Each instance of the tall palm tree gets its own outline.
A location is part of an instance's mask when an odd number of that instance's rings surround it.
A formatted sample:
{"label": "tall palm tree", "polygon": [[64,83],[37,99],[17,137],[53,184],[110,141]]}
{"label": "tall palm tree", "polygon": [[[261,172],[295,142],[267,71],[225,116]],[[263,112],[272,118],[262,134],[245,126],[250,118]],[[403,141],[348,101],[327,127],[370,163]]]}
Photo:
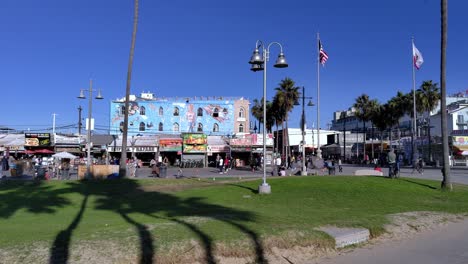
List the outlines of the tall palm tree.
{"label": "tall palm tree", "polygon": [[441,94],[441,122],[443,145],[443,180],[441,184],[441,187],[446,190],[452,190],[452,185],[450,177],[449,157],[448,134],[447,124],[446,101],[446,58],[447,36],[447,16],[448,0],[441,0],[441,53],[440,72]]}
{"label": "tall palm tree", "polygon": [[299,99],[299,87],[295,86],[295,82],[290,78],[287,77],[279,82],[279,87],[275,88],[278,107],[280,113],[284,114],[284,119],[282,120],[285,124],[285,131],[286,131],[285,136],[286,141],[284,145],[288,146],[287,147],[285,155],[287,156],[289,155],[289,136],[287,132],[288,130],[288,122],[289,112],[291,112],[294,107],[294,103]]}
{"label": "tall palm tree", "polygon": [[136,38],[137,29],[138,21],[138,14],[139,0],[134,0],[134,13],[133,28],[131,42],[130,53],[129,57],[127,74],[126,89],[125,110],[123,130],[122,141],[122,146],[119,171],[119,175],[121,178],[126,176],[126,170],[127,148],[128,126],[129,100],[131,89],[131,81],[133,62],[134,53]]}
{"label": "tall palm tree", "polygon": [[356,110],[355,115],[357,118],[363,122],[364,136],[364,148],[363,155],[365,158],[366,154],[366,136],[367,138],[366,122],[370,121],[374,111],[376,111],[376,110],[378,106],[379,105],[377,100],[375,99],[371,100],[368,95],[364,94],[363,94],[357,98],[353,106]]}

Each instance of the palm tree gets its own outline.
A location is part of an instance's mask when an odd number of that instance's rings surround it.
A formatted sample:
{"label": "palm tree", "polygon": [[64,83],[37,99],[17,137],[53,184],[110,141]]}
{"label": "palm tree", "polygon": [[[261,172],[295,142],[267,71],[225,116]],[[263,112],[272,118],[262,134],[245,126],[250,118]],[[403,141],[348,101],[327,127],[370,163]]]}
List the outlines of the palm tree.
{"label": "palm tree", "polygon": [[[439,101],[440,97],[439,88],[437,83],[433,83],[431,79],[427,81],[424,81],[418,90],[416,94],[417,106],[419,106],[418,112],[423,113],[427,112],[430,118],[430,113],[435,107]],[[428,124],[428,135],[429,141],[428,139],[429,147],[429,160],[432,161],[431,144],[430,128],[430,124]]]}
{"label": "palm tree", "polygon": [[447,123],[446,102],[446,57],[447,35],[447,16],[448,0],[441,0],[441,54],[440,71],[441,93],[441,122],[443,145],[443,180],[441,184],[441,187],[446,190],[452,190],[452,186],[450,176],[449,160],[448,135]]}
{"label": "palm tree", "polygon": [[380,105],[373,113],[371,117],[371,121],[375,127],[379,130],[381,137],[380,135],[381,146],[380,151],[380,155],[382,155],[384,149],[383,148],[384,131],[387,129],[388,125],[386,121],[386,117],[388,110],[388,104],[383,104],[385,105]]}
{"label": "palm tree", "polygon": [[136,39],[136,35],[138,22],[138,14],[139,0],[134,0],[134,12],[133,29],[132,33],[130,53],[129,57],[127,74],[126,89],[125,110],[123,130],[122,141],[122,146],[119,171],[119,175],[121,178],[126,176],[126,170],[127,148],[128,127],[129,99],[130,95],[131,81],[133,62],[134,52]]}
{"label": "palm tree", "polygon": [[427,81],[423,81],[423,82],[417,92],[416,91],[417,109],[418,113],[430,112],[431,111],[435,108],[440,98],[439,88],[437,83],[433,83],[431,79]]}
{"label": "palm tree", "polygon": [[257,119],[259,122],[259,126],[258,131],[261,131],[261,125],[263,121],[263,98],[259,101],[258,99],[254,99],[253,101],[253,105],[251,109],[251,113],[253,117]]}
{"label": "palm tree", "polygon": [[279,87],[275,88],[276,92],[277,92],[275,96],[277,100],[278,108],[280,115],[284,115],[284,119],[282,120],[285,124],[285,130],[286,132],[284,136],[286,139],[285,146],[287,146],[286,152],[286,156],[290,155],[289,154],[289,137],[287,132],[288,130],[288,122],[287,124],[289,112],[291,112],[294,107],[294,103],[299,99],[299,87],[295,86],[295,82],[287,77],[279,83]]}
{"label": "palm tree", "polygon": [[364,136],[364,150],[363,155],[365,158],[366,154],[366,136],[367,138],[366,122],[370,121],[374,111],[376,111],[376,110],[378,106],[379,105],[377,100],[375,99],[371,100],[368,95],[364,94],[363,94],[357,98],[356,97],[356,101],[353,106],[356,110],[355,115],[357,118],[363,122]]}

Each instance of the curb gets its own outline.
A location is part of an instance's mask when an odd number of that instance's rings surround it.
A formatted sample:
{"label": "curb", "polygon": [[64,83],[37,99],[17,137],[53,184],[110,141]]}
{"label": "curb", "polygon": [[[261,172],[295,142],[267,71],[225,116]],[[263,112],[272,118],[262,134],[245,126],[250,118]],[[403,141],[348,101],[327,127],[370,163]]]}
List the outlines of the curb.
{"label": "curb", "polygon": [[326,233],[335,239],[335,247],[336,249],[365,242],[369,240],[370,236],[369,230],[364,228],[349,228],[327,227],[321,227],[317,229]]}

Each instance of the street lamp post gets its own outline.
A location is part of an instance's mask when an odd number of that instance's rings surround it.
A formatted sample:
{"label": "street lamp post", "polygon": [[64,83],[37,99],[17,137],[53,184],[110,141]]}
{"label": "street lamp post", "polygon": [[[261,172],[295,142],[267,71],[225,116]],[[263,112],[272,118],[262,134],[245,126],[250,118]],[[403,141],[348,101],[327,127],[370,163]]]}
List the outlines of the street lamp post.
{"label": "street lamp post", "polygon": [[[92,146],[91,137],[91,130],[92,108],[92,94],[94,90],[93,89],[92,84],[92,79],[90,79],[90,84],[89,89],[81,89],[80,91],[80,95],[77,97],[80,99],[86,99],[85,94],[84,96],[84,91],[88,91],[89,92],[88,101],[88,111],[87,132],[87,139],[86,143],[87,149],[87,156],[86,173],[85,178],[89,179],[92,178],[91,169],[91,165],[92,161],[91,156],[91,144]],[[101,92],[99,89],[98,94],[95,98],[96,99],[103,99],[102,94],[101,96]]]}
{"label": "street lamp post", "polygon": [[[303,176],[307,176],[306,158],[305,153],[305,140],[306,130],[305,125],[306,127],[305,108],[305,99],[312,99],[312,97],[306,97],[305,94],[305,88],[303,85],[302,90],[302,94],[303,95],[298,98],[302,98],[302,111],[301,122],[302,142],[301,141],[302,149],[302,168],[301,175]],[[314,106],[314,104],[310,100],[307,105],[308,106]],[[299,105],[299,103],[295,101],[295,105]]]}
{"label": "street lamp post", "polygon": [[[271,193],[271,187],[266,181],[266,89],[267,63],[269,59],[271,45],[275,44],[280,47],[280,52],[276,61],[274,67],[279,68],[284,68],[288,67],[283,51],[282,45],[277,42],[271,42],[266,46],[261,40],[257,40],[254,52],[249,62],[252,66],[251,70],[255,72],[263,70],[263,121],[264,125],[263,132],[263,183],[259,187],[259,194],[267,194]],[[261,48],[262,52],[261,54],[259,50]]]}

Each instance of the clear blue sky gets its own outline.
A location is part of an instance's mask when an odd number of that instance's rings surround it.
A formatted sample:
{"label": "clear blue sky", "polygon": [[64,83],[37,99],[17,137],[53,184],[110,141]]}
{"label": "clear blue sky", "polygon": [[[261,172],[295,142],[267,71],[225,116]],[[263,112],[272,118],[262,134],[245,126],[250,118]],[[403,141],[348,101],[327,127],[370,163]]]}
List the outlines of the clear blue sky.
{"label": "clear blue sky", "polygon": [[[269,99],[282,78],[289,77],[296,81],[297,86],[306,86],[306,96],[313,96],[315,103],[317,90],[316,49],[316,33],[320,32],[322,43],[330,58],[321,71],[321,128],[332,119],[332,111],[347,109],[361,93],[365,93],[384,102],[401,90],[408,93],[412,86],[411,57],[411,36],[415,36],[415,43],[426,60],[416,76],[417,85],[429,79],[439,82],[440,40],[440,0],[349,1],[345,0],[314,1],[306,0],[281,1],[277,0],[244,0],[232,1],[204,0],[194,1],[166,0],[160,1],[140,0],[140,14],[131,91],[134,95],[144,91],[154,92],[156,96],[243,96],[252,99],[262,97],[262,74],[250,72],[248,63],[257,38],[266,42],[277,41],[283,44],[290,67],[285,69],[272,68],[279,49],[274,45],[271,51],[272,59],[268,65],[267,87]],[[105,100],[93,101],[93,114],[99,127],[109,126],[109,101],[125,95],[126,76],[133,15],[133,0],[86,0],[74,1],[52,0],[3,0],[0,12],[1,91],[2,113],[0,117],[0,125],[23,129],[34,129],[52,127],[52,114],[56,113],[56,126],[77,123],[79,104],[84,108],[83,115],[87,117],[88,101],[76,99],[81,88],[87,88],[90,77],[94,79],[95,88],[101,88]],[[468,90],[467,58],[468,32],[466,13],[468,1],[450,1],[447,61],[447,92],[452,93]],[[290,127],[299,127],[300,106],[291,115]],[[316,108],[306,110],[308,127],[316,122]]]}

